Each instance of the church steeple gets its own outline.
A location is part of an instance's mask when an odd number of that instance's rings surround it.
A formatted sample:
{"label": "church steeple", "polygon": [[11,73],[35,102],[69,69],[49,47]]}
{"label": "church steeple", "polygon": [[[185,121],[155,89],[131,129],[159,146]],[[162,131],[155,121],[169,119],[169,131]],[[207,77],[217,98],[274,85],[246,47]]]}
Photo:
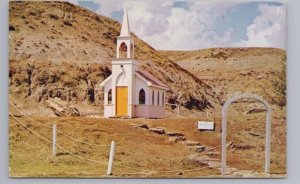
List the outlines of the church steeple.
{"label": "church steeple", "polygon": [[131,34],[129,23],[128,14],[126,9],[124,9],[124,13],[123,18],[122,25],[121,29],[120,34],[117,38],[117,58],[134,58],[134,44]]}
{"label": "church steeple", "polygon": [[125,7],[124,12],[122,24],[121,30],[120,37],[129,37],[131,32],[130,31],[129,21],[128,18],[127,10]]}

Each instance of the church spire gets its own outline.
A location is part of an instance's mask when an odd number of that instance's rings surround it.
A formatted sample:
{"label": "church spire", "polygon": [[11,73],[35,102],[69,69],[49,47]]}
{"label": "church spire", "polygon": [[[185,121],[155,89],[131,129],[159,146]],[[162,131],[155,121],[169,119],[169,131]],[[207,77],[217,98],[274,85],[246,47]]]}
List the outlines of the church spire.
{"label": "church spire", "polygon": [[126,8],[125,7],[124,12],[123,18],[121,31],[120,36],[123,37],[129,37],[131,32],[130,33],[130,28],[129,23],[128,16]]}

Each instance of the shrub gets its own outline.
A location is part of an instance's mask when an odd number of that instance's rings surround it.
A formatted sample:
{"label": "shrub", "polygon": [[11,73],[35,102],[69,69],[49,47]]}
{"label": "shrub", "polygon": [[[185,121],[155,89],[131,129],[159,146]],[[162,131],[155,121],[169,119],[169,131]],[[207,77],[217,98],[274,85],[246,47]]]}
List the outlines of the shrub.
{"label": "shrub", "polygon": [[58,20],[60,18],[58,16],[53,14],[49,14],[49,16],[51,19]]}
{"label": "shrub", "polygon": [[72,23],[69,21],[64,21],[64,25],[68,26],[72,26]]}
{"label": "shrub", "polygon": [[14,26],[13,25],[9,25],[9,31],[15,31],[16,30]]}

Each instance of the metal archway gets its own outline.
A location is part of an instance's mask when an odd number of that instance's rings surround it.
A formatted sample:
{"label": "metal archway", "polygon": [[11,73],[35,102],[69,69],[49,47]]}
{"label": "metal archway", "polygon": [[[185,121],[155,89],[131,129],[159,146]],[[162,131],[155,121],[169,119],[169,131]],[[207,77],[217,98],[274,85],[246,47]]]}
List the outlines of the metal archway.
{"label": "metal archway", "polygon": [[226,171],[226,143],[227,123],[227,112],[229,107],[231,103],[243,98],[250,98],[262,103],[266,108],[267,109],[266,122],[266,131],[265,152],[265,165],[264,172],[269,174],[270,170],[270,156],[271,136],[271,108],[268,102],[261,97],[257,95],[246,93],[239,93],[237,94],[236,94],[228,100],[227,100],[223,106],[222,111],[222,175],[225,175]]}

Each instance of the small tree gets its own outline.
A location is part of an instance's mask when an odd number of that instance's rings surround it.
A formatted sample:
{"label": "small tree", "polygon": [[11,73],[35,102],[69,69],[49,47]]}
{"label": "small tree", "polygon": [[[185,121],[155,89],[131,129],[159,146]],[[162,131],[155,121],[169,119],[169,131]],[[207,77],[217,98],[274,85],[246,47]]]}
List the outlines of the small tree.
{"label": "small tree", "polygon": [[281,109],[286,106],[286,56],[284,56],[281,60],[281,69],[274,78],[272,82],[274,93],[275,91],[275,96],[273,99],[274,103],[278,105]]}

